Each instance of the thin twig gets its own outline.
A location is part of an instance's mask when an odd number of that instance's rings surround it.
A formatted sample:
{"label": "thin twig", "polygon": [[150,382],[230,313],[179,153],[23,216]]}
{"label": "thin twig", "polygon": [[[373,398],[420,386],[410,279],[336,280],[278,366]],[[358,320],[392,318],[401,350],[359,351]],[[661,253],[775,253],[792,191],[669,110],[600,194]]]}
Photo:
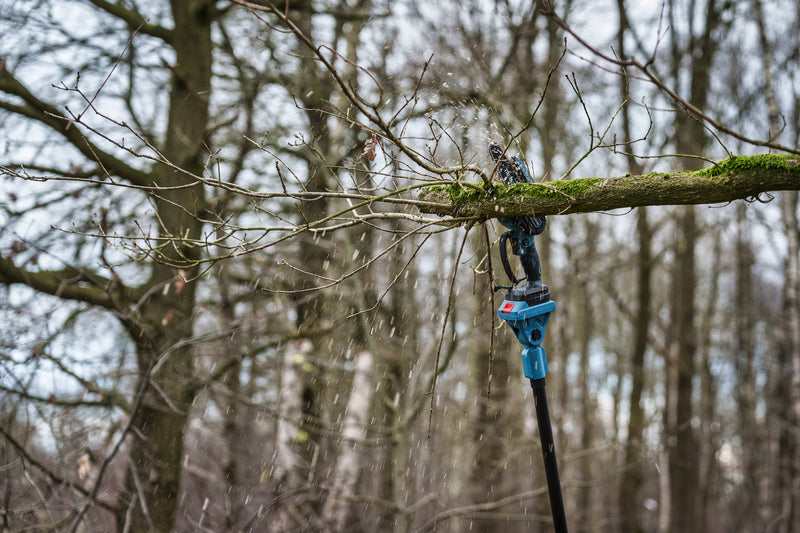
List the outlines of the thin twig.
{"label": "thin twig", "polygon": [[488,222],[482,222],[487,254],[488,276],[490,310],[491,322],[489,356],[487,378],[487,400],[491,398],[492,369],[494,354],[495,324],[496,316],[494,311],[495,307],[494,292],[495,294],[494,273],[491,256],[491,243],[488,231]]}
{"label": "thin twig", "polygon": [[469,233],[469,226],[465,232],[455,261],[453,265],[449,289],[448,301],[442,323],[442,328],[439,338],[436,357],[434,367],[434,374],[431,386],[430,395],[430,404],[428,426],[428,438],[431,434],[432,424],[432,419],[434,408],[436,387],[439,369],[439,363],[448,320],[453,303],[454,295],[454,290],[458,268],[461,258]]}

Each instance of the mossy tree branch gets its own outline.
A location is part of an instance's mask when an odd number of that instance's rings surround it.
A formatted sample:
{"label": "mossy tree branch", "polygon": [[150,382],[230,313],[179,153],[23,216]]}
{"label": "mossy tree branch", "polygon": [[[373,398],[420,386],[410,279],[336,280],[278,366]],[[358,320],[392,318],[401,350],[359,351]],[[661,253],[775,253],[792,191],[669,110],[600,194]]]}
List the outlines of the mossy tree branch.
{"label": "mossy tree branch", "polygon": [[770,191],[800,190],[800,157],[793,155],[736,156],[720,162],[709,168],[695,172],[657,173],[610,178],[588,178],[556,181],[533,185],[525,184],[509,186],[497,184],[488,192],[472,184],[466,186],[456,182],[446,186],[433,186],[423,190],[419,199],[432,203],[419,206],[426,213],[483,220],[492,218],[522,216],[538,216],[606,211],[615,209],[657,205],[685,205],[723,203],[740,199],[753,200]]}

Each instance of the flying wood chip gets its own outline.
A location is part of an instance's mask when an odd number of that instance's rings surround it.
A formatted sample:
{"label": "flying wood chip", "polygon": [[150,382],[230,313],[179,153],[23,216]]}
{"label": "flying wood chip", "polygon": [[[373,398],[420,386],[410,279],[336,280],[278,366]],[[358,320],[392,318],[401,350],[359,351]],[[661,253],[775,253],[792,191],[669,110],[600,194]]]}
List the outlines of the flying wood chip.
{"label": "flying wood chip", "polygon": [[181,293],[187,282],[185,270],[179,269],[177,278],[174,283],[175,293],[177,295]]}
{"label": "flying wood chip", "polygon": [[84,480],[88,477],[91,472],[92,468],[92,462],[90,454],[86,453],[79,458],[77,465],[78,467],[78,475],[80,480]]}
{"label": "flying wood chip", "polygon": [[376,156],[376,149],[379,142],[379,138],[377,134],[373,133],[370,138],[366,140],[362,154],[364,158],[371,162],[375,160]]}

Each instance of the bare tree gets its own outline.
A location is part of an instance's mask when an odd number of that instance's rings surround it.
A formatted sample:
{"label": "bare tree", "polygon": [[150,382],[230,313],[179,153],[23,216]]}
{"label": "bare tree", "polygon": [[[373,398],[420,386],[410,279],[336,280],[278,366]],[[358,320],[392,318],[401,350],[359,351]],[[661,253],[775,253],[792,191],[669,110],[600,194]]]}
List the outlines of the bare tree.
{"label": "bare tree", "polygon": [[[622,1],[614,52],[585,40],[571,3],[496,4],[469,14],[461,9],[438,35],[428,7],[414,2],[186,2],[130,4],[75,0],[67,16],[54,1],[4,12],[4,31],[41,32],[42,40],[18,41],[0,59],[0,127],[25,133],[5,142],[0,171],[5,179],[0,277],[4,310],[17,333],[3,333],[2,455],[13,474],[3,484],[3,527],[65,529],[161,530],[283,528],[413,531],[447,527],[545,523],[526,406],[515,395],[514,339],[494,333],[489,293],[497,280],[493,218],[536,214],[551,216],[550,236],[540,241],[555,291],[563,290],[556,393],[563,407],[566,496],[580,527],[617,518],[627,530],[653,522],[633,499],[656,493],[657,476],[640,467],[649,450],[669,445],[671,491],[658,501],[673,528],[724,527],[708,516],[725,498],[713,485],[739,467],[716,459],[728,449],[697,441],[727,411],[716,408],[726,382],[710,359],[726,326],[716,323],[718,297],[698,306],[696,294],[729,273],[724,262],[702,270],[706,241],[725,252],[723,233],[704,239],[708,217],[696,207],[675,210],[675,243],[655,235],[665,210],[638,210],[635,222],[624,219],[606,234],[592,218],[556,216],[635,207],[769,200],[768,191],[799,189],[800,157],[782,136],[755,137],[723,112],[729,109],[712,84],[713,62],[732,8],[710,0],[700,25],[678,22],[669,26],[689,29],[685,50],[674,40],[675,69],[688,64],[686,83],[664,82],[663,30],[644,45]],[[792,527],[794,470],[797,364],[790,320],[783,326],[783,361],[790,383],[772,397],[781,404],[781,523]],[[489,136],[536,164],[538,185],[508,187],[498,183],[484,146]],[[736,357],[742,382],[759,382],[746,358],[766,350],[752,323],[742,322]],[[436,39],[433,59],[420,42],[407,62],[403,39],[379,36],[414,22]],[[796,206],[785,195],[787,310],[792,306]],[[630,380],[596,377],[595,345],[629,362]],[[741,233],[737,295],[761,263],[748,260],[748,236]],[[628,419],[621,470],[607,468],[613,434]],[[749,392],[739,397],[738,439],[757,411]],[[602,258],[591,245],[605,237],[628,253]],[[597,282],[606,272],[636,272],[637,283]],[[661,444],[655,406],[666,403],[670,416]],[[649,353],[665,365],[663,376],[647,375]],[[734,157],[727,146],[750,152],[767,149],[786,153]],[[47,372],[61,380],[55,387],[41,385]],[[675,282],[667,290],[665,256]],[[659,105],[634,100],[637,90]],[[43,306],[39,323],[26,319]],[[626,176],[580,179],[579,174]],[[603,316],[616,308],[625,318]],[[673,295],[673,315],[663,313]]]}

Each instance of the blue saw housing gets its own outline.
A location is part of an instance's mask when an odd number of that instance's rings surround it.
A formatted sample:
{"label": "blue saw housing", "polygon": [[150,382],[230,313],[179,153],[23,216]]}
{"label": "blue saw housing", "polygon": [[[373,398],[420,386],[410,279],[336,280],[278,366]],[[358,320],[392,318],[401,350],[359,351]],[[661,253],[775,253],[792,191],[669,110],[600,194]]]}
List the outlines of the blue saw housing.
{"label": "blue saw housing", "polygon": [[539,379],[544,378],[548,370],[545,350],[541,345],[544,338],[546,326],[551,313],[556,309],[556,303],[551,300],[530,306],[526,301],[510,300],[506,297],[498,312],[499,318],[505,320],[512,329],[518,340],[523,345],[522,358],[524,376],[531,379]]}

